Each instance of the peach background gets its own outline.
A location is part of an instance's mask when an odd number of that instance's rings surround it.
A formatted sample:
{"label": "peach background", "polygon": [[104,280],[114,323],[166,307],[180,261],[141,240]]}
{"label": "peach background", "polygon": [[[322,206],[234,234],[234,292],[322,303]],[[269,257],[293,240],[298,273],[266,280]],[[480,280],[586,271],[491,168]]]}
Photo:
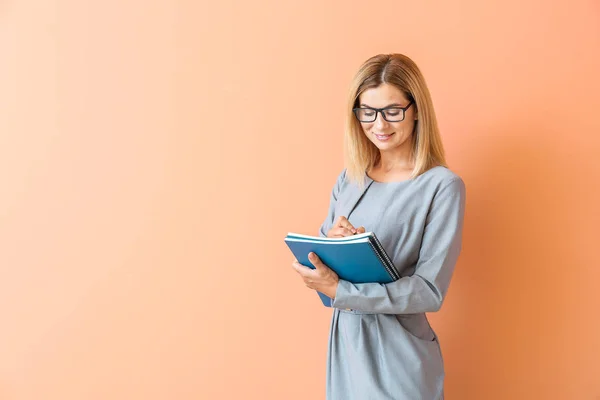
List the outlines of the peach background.
{"label": "peach background", "polygon": [[380,52],[404,52],[420,65],[430,85],[451,167],[465,179],[468,193],[464,248],[445,306],[431,318],[441,340],[447,366],[447,399],[600,399],[599,194],[600,7],[597,1],[381,1],[280,2],[272,1],[10,1],[0,1],[0,399],[323,399],[329,313],[293,271],[283,237],[288,230],[315,234],[326,212],[331,187],[342,166],[342,126],[347,84],[362,61]]}

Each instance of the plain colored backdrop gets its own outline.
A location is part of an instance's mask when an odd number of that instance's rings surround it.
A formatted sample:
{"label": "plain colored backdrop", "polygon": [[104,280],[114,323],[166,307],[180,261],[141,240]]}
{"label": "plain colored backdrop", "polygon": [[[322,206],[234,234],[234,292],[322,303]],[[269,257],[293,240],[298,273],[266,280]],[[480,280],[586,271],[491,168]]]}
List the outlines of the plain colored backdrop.
{"label": "plain colored backdrop", "polygon": [[431,91],[451,168],[465,179],[468,194],[463,249],[443,310],[429,316],[440,337],[447,373],[447,400],[584,400],[600,398],[600,164],[600,4],[594,0],[548,1],[217,1],[157,1],[0,0],[0,400],[324,399],[326,350],[331,314],[291,268],[292,256],[282,240],[288,231],[316,234],[326,212],[331,188],[343,166],[342,139],[347,87],[358,66],[372,54],[396,52],[407,54],[420,65]]}

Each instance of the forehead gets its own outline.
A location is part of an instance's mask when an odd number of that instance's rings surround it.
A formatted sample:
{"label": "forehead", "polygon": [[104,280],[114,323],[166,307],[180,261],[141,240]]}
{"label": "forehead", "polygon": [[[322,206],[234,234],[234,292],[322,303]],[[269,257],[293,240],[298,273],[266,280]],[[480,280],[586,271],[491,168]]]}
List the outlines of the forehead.
{"label": "forehead", "polygon": [[385,83],[374,88],[366,89],[359,97],[359,103],[363,103],[375,108],[384,107],[390,104],[395,103],[404,104],[408,102],[408,100],[404,93],[395,86],[390,84]]}

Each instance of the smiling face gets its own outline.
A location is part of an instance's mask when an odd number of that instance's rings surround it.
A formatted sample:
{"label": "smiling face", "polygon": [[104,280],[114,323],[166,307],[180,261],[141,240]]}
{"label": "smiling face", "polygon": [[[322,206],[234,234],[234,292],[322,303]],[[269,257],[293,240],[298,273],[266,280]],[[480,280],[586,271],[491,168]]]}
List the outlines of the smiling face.
{"label": "smiling face", "polygon": [[[414,103],[405,111],[405,115],[403,120],[399,122],[390,122],[385,120],[380,112],[377,113],[377,119],[373,122],[361,122],[364,133],[371,142],[382,152],[396,151],[407,148],[412,148],[412,135],[415,125],[417,117],[416,106]],[[359,107],[363,108],[368,107],[374,108],[397,107],[405,107],[409,105],[410,101],[403,92],[393,85],[384,83],[377,87],[365,90],[359,97]],[[401,116],[402,111],[391,109],[386,116],[389,119],[394,120]],[[376,111],[368,112],[371,115]]]}

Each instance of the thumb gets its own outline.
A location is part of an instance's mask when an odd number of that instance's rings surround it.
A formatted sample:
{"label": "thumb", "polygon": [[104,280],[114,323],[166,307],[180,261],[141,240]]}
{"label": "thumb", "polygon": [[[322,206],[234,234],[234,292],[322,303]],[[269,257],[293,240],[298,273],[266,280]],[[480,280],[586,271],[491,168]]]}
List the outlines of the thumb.
{"label": "thumb", "polygon": [[309,255],[309,259],[316,269],[321,269],[323,266],[323,264],[319,257],[314,252],[310,252]]}
{"label": "thumb", "polygon": [[336,221],[335,220],[334,226],[343,226],[343,225],[345,218],[344,216],[339,216]]}
{"label": "thumb", "polygon": [[358,228],[357,229],[357,233],[365,233],[366,231],[366,229],[362,226]]}

